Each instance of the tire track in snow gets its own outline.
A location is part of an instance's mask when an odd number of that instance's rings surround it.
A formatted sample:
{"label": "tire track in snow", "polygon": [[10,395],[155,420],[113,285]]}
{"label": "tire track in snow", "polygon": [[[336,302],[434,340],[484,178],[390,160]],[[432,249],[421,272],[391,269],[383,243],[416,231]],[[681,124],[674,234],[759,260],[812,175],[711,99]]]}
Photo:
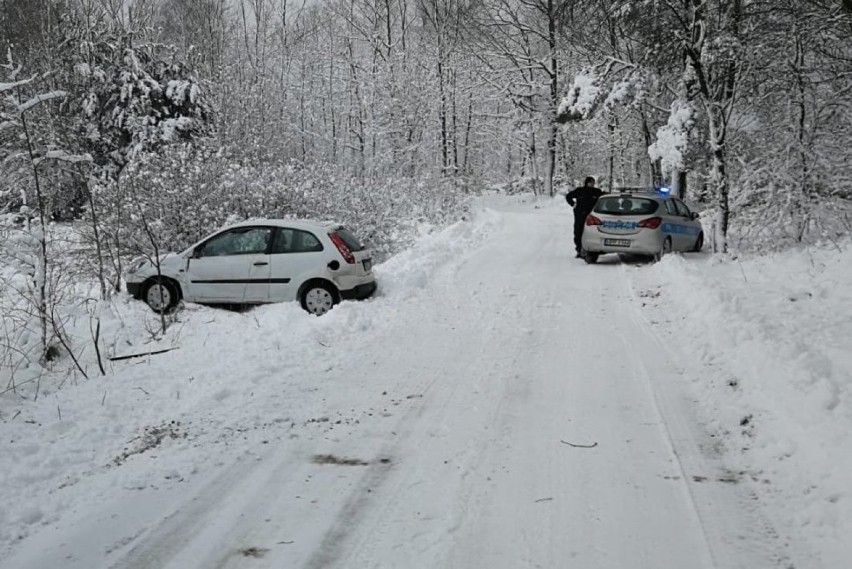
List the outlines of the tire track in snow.
{"label": "tire track in snow", "polygon": [[[385,334],[383,340],[373,339],[370,344],[386,347],[381,362],[371,373],[397,375],[406,367],[414,379],[400,380],[395,389],[416,393],[418,397],[404,414],[396,420],[390,434],[391,442],[381,445],[363,445],[356,441],[343,440],[338,443],[347,446],[347,452],[354,452],[359,456],[389,457],[390,462],[386,464],[372,462],[351,486],[339,496],[333,519],[317,539],[317,544],[305,559],[272,551],[266,561],[271,566],[299,566],[309,568],[329,567],[337,564],[345,557],[353,531],[365,525],[364,516],[382,506],[377,503],[394,492],[395,483],[387,481],[392,477],[403,448],[411,443],[410,438],[416,426],[424,421],[423,414],[429,414],[429,422],[435,422],[434,409],[454,411],[446,393],[433,393],[433,386],[458,370],[446,368],[449,360],[445,359],[436,364],[427,360],[434,354],[460,348],[470,350],[474,341],[481,351],[484,341],[470,330],[456,330],[453,334],[441,333],[442,320],[448,316],[440,311],[420,319],[420,329],[413,330],[405,323]],[[466,252],[436,270],[432,284],[432,290],[423,291],[429,298],[425,301],[439,303],[450,289],[454,273],[466,263],[468,256],[476,251]],[[271,542],[264,527],[234,537],[232,541],[246,544]],[[407,351],[405,342],[398,341],[407,334],[415,334],[422,348],[414,356]],[[229,554],[215,566],[220,567],[241,567],[244,561],[234,554]],[[429,326],[437,327],[432,334],[423,334],[423,328]],[[383,528],[376,527],[371,533],[380,532]],[[366,360],[372,359],[373,355],[367,354]]]}
{"label": "tire track in snow", "polygon": [[[382,479],[381,487],[371,486],[372,480],[367,480],[354,489],[331,529],[327,532],[319,549],[305,565],[305,569],[317,569],[329,567],[359,567],[380,564],[382,560],[369,557],[369,542],[385,539],[392,540],[396,525],[393,511],[407,492],[421,484],[416,474],[412,481],[411,470],[396,475],[393,471],[387,470],[390,480]],[[475,326],[465,330],[461,322],[450,320],[454,325],[453,336],[458,339],[455,349],[461,349],[468,357],[468,366],[460,371],[456,366],[460,354],[444,353],[443,362],[424,391],[424,396],[416,411],[405,416],[398,424],[405,425],[404,434],[396,436],[394,445],[386,450],[388,455],[400,456],[399,449],[411,443],[411,438],[421,435],[425,440],[415,445],[421,450],[426,447],[442,444],[442,440],[448,434],[434,431],[448,431],[458,411],[458,403],[466,399],[469,386],[464,382],[473,377],[491,376],[499,366],[499,362],[480,363],[481,358],[469,357],[473,352],[486,357],[495,338],[505,334],[505,330],[491,330],[487,335],[477,335]],[[445,280],[440,287],[444,301],[453,296],[446,279],[468,263],[466,258],[455,263],[444,273]],[[431,542],[424,547],[418,547],[418,554],[427,556],[434,545],[441,553],[446,543],[442,540],[438,543]],[[476,455],[484,451],[484,445],[470,443],[463,452],[465,456],[469,453]],[[365,499],[364,487],[375,488],[372,499]],[[476,349],[471,349],[470,342],[476,342]],[[455,454],[453,461],[459,460],[460,456]],[[459,436],[458,431],[448,436]],[[461,524],[456,521],[453,526],[457,527]],[[479,309],[487,308],[480,303]],[[432,425],[440,426],[433,430]],[[422,330],[417,334],[423,336]]]}
{"label": "tire track in snow", "polygon": [[[715,447],[709,433],[705,431],[694,414],[697,410],[690,400],[679,377],[693,371],[681,363],[681,359],[657,334],[651,325],[634,304],[627,309],[640,334],[629,340],[622,336],[622,341],[631,350],[635,364],[654,401],[661,420],[660,425],[676,457],[685,489],[703,530],[707,546],[715,566],[721,569],[793,568],[793,563],[785,553],[772,524],[760,513],[757,495],[747,477],[734,476],[724,465],[724,456],[710,454],[706,449]],[[649,353],[662,354],[651,366],[650,360],[639,355]],[[629,294],[638,299],[630,279],[625,274]]]}
{"label": "tire track in snow", "polygon": [[[470,412],[483,417],[481,423],[492,423],[500,408],[489,405],[484,409],[477,406],[477,397],[470,392],[490,388],[489,382],[482,379],[497,376],[505,361],[493,357],[494,347],[512,336],[523,311],[515,310],[510,314],[501,314],[497,324],[482,332],[483,323],[459,321],[459,309],[486,314],[496,308],[482,299],[481,290],[459,295],[456,285],[460,272],[475,271],[467,266],[482,254],[474,252],[451,263],[433,283],[441,301],[436,318],[446,320],[452,326],[443,334],[453,336],[452,349],[441,353],[441,366],[435,370],[436,376],[422,402],[421,411],[414,420],[402,420],[408,427],[402,442],[411,445],[410,439],[416,436],[420,438],[417,455],[404,458],[397,471],[392,473],[372,501],[366,502],[358,499],[361,488],[354,490],[339,519],[327,534],[318,552],[311,559],[305,567],[356,567],[382,565],[390,562],[372,549],[371,544],[392,541],[399,525],[410,521],[397,510],[408,493],[431,482],[423,478],[423,473],[435,465],[422,464],[422,469],[410,463],[419,461],[419,457],[441,453],[435,449],[447,446],[447,438],[464,437],[467,441],[460,449],[454,447],[448,462],[454,465],[461,462],[466,466],[477,465],[495,435],[486,431],[475,433],[457,428],[459,408],[466,402],[470,403]],[[444,521],[425,514],[424,523],[450,526],[437,537],[426,531],[416,531],[406,545],[415,549],[405,554],[417,557],[417,566],[430,566],[445,555],[447,541],[462,523],[462,517],[470,511],[465,507],[453,520]],[[467,482],[469,470],[454,473],[447,484],[454,489]],[[422,327],[415,333],[420,337],[429,338]],[[440,491],[430,496],[440,503]],[[514,378],[503,378],[509,386],[514,384]],[[458,361],[468,362],[459,370]],[[358,504],[357,508],[350,508],[349,503]],[[490,284],[478,283],[487,288]]]}

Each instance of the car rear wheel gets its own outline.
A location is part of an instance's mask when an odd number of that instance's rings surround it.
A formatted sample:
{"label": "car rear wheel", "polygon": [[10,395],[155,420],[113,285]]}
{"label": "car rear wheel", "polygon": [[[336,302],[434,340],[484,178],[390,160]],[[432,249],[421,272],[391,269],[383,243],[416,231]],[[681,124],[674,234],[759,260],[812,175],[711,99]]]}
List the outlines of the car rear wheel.
{"label": "car rear wheel", "polygon": [[691,250],[691,252],[693,252],[697,253],[701,251],[703,247],[704,241],[704,237],[703,232],[700,232],[697,239],[695,244]]}
{"label": "car rear wheel", "polygon": [[587,264],[593,264],[597,263],[599,257],[599,253],[594,253],[586,251],[585,253],[584,251],[584,259]]}
{"label": "car rear wheel", "polygon": [[166,279],[153,279],[146,284],[143,293],[143,298],[145,302],[154,312],[161,313],[168,313],[177,305],[179,298],[179,294],[177,285]]}
{"label": "car rear wheel", "polygon": [[336,291],[328,284],[321,282],[315,282],[307,285],[304,289],[300,300],[303,309],[312,314],[320,316],[331,310],[338,301]]}
{"label": "car rear wheel", "polygon": [[672,252],[672,242],[671,237],[666,237],[663,244],[662,248],[654,257],[655,261],[661,261],[662,257]]}

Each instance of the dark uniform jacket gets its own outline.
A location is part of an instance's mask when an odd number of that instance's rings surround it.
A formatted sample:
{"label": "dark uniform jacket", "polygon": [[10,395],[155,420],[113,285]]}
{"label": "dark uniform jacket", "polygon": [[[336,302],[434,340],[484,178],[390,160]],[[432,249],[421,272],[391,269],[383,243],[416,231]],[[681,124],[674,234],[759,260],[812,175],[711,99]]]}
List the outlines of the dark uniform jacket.
{"label": "dark uniform jacket", "polygon": [[580,217],[584,219],[587,215],[591,213],[598,198],[604,193],[599,188],[582,186],[577,188],[565,195],[567,203],[573,207],[575,216]]}

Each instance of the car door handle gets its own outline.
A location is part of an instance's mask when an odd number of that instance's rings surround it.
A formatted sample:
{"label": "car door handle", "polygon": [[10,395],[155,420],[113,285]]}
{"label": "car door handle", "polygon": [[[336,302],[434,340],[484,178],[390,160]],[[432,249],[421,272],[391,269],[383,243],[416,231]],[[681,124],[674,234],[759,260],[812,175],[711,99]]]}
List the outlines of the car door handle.
{"label": "car door handle", "polygon": [[257,266],[264,266],[268,265],[268,262],[256,262],[252,265]]}

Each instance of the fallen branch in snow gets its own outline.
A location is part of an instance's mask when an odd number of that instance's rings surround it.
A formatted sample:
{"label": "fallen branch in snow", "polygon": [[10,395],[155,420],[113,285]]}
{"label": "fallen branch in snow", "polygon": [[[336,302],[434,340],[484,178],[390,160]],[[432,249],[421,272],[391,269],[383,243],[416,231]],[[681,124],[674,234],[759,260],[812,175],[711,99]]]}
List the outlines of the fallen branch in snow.
{"label": "fallen branch in snow", "polygon": [[745,272],[741,262],[740,263],[739,259],[736,259],[738,265],[741,271],[745,282],[748,283],[748,279]]}
{"label": "fallen branch in snow", "polygon": [[40,381],[42,375],[38,375],[40,376],[31,379],[20,382],[14,383],[10,383],[8,387],[1,391],[0,390],[0,395],[3,395],[11,391],[16,391],[17,388],[27,384],[35,382]]}
{"label": "fallen branch in snow", "polygon": [[599,444],[596,442],[590,445],[578,444],[571,443],[563,440],[560,440],[560,442],[569,446],[577,448],[593,448],[595,447]]}
{"label": "fallen branch in snow", "polygon": [[551,497],[546,497],[548,498],[543,498],[535,500],[535,503],[543,502],[547,501],[551,501],[554,499]]}
{"label": "fallen branch in snow", "polygon": [[112,361],[117,361],[140,357],[160,354],[174,350],[179,349],[179,346],[170,348],[142,353],[119,356],[110,357],[109,360]]}

